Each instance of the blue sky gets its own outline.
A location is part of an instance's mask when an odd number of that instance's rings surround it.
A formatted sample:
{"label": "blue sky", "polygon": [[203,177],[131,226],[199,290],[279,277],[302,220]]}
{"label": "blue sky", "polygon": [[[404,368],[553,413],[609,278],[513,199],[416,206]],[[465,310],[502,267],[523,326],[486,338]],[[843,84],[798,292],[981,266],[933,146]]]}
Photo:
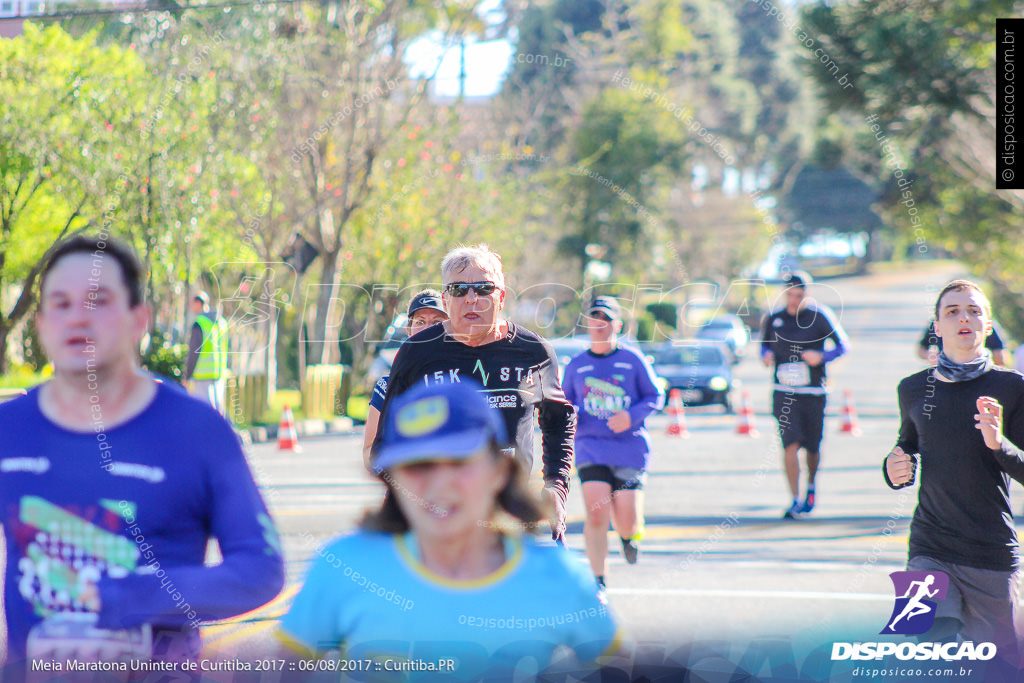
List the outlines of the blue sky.
{"label": "blue sky", "polygon": [[[466,44],[466,96],[485,96],[494,94],[498,89],[510,65],[513,46],[506,39]],[[447,50],[433,38],[424,38],[412,44],[408,50],[406,60],[412,67],[412,75],[417,76],[432,73],[440,59],[441,65],[437,72],[434,92],[445,97],[458,95],[460,64],[458,45]]]}
{"label": "blue sky", "polygon": [[[508,40],[466,41],[466,96],[478,97],[492,95],[498,90],[510,66],[513,45]],[[460,51],[458,46],[445,48],[439,39],[439,34],[414,41],[406,53],[406,62],[410,65],[413,76],[429,75],[437,69],[434,87],[435,93],[442,96],[457,96],[459,91]],[[500,13],[500,0],[484,0],[477,11],[486,22],[493,24],[504,18]]]}

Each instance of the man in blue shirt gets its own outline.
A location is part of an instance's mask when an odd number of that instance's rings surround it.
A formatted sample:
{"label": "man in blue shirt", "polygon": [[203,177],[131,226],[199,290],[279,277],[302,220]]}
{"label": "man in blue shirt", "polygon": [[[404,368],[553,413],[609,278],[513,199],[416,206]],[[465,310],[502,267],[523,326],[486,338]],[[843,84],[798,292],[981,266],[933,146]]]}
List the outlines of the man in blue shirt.
{"label": "man in blue shirt", "polygon": [[[832,311],[827,306],[807,300],[806,289],[811,282],[810,275],[801,271],[791,271],[786,279],[786,306],[765,316],[761,334],[761,357],[764,364],[773,369],[773,412],[778,421],[787,480],[793,499],[783,517],[791,519],[810,512],[815,505],[815,481],[820,461],[820,443],[822,438],[827,390],[826,364],[847,352],[848,339]],[[802,503],[799,498],[799,482],[800,468],[798,453],[801,448],[805,450],[808,474],[806,496]],[[832,348],[825,349],[826,340],[832,340]]]}
{"label": "man in blue shirt", "polygon": [[563,389],[567,398],[577,409],[576,462],[587,510],[584,532],[586,551],[599,586],[605,588],[608,525],[610,519],[621,540],[625,559],[631,565],[637,561],[643,526],[643,486],[646,479],[650,446],[644,419],[663,406],[664,394],[657,384],[654,372],[643,356],[633,349],[620,345],[617,338],[623,324],[620,305],[612,296],[597,296],[586,313],[587,328],[591,339],[590,349],[573,358],[566,367],[563,378]]}
{"label": "man in blue shirt", "polygon": [[[46,636],[60,631],[56,623],[85,623],[93,627],[77,646],[78,658],[110,656],[110,651],[91,642],[152,634],[146,656],[167,660],[195,659],[199,653],[198,623],[247,612],[271,600],[282,588],[284,573],[278,538],[233,430],[214,409],[142,371],[137,362],[140,341],[148,328],[150,310],[142,300],[141,267],[129,249],[109,239],[77,237],[57,247],[41,275],[41,299],[36,321],[40,340],[54,367],[53,379],[20,398],[0,405],[0,513],[6,544],[5,608],[8,666],[16,674],[30,658],[47,658]],[[216,566],[203,565],[209,539],[217,538],[223,560]]]}

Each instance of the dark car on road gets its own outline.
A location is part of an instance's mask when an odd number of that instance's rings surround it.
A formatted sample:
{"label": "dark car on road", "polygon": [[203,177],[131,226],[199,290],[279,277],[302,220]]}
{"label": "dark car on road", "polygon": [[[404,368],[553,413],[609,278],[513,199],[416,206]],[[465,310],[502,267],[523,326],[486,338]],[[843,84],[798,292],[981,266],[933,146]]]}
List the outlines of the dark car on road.
{"label": "dark car on road", "polygon": [[666,391],[679,388],[684,406],[722,405],[728,413],[733,411],[731,393],[734,383],[732,370],[731,353],[725,345],[719,342],[703,340],[676,340],[665,344],[654,351],[654,371],[664,380]]}
{"label": "dark car on road", "polygon": [[551,339],[549,341],[555,353],[559,366],[559,380],[563,376],[565,367],[572,358],[587,350],[590,345],[589,337],[582,335],[578,335],[574,337],[566,337]]}
{"label": "dark car on road", "polygon": [[728,348],[732,356],[731,360],[733,364],[738,363],[745,353],[745,348],[750,340],[750,330],[737,315],[728,314],[719,316],[710,320],[697,329],[696,334],[697,338],[723,342]]}

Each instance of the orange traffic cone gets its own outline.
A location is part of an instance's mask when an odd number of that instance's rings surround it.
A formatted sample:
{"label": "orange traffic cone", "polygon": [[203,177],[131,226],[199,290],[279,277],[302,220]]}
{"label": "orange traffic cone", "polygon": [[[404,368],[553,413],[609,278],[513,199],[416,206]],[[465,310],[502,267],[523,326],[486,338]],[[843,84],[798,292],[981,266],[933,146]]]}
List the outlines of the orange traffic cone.
{"label": "orange traffic cone", "polygon": [[843,422],[839,433],[847,433],[854,436],[862,435],[852,395],[852,391],[848,389],[844,391]]}
{"label": "orange traffic cone", "polygon": [[679,389],[671,389],[669,396],[669,408],[668,413],[671,419],[667,432],[668,435],[684,438],[689,438],[689,433],[686,424],[684,407],[681,400],[681,393]]}
{"label": "orange traffic cone", "polygon": [[278,446],[279,450],[298,452],[302,450],[298,443],[295,421],[292,411],[288,405],[285,405],[283,410],[278,433]]}
{"label": "orange traffic cone", "polygon": [[754,415],[749,398],[749,392],[744,390],[741,395],[741,408],[739,416],[739,422],[736,430],[736,434],[745,435],[756,438],[759,434],[754,424]]}

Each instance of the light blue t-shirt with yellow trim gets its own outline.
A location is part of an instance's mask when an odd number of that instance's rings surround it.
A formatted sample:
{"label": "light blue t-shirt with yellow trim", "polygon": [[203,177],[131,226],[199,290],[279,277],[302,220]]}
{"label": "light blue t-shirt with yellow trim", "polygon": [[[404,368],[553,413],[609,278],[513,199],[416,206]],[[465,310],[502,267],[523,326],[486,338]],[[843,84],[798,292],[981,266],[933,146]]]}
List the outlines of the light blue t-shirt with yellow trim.
{"label": "light blue t-shirt with yellow trim", "polygon": [[396,535],[361,531],[338,539],[319,549],[303,586],[281,624],[283,635],[311,649],[323,652],[342,648],[345,660],[361,660],[360,670],[346,672],[356,680],[396,679],[396,671],[407,672],[409,679],[507,679],[514,674],[526,675],[545,670],[566,647],[583,666],[591,663],[614,647],[617,638],[614,620],[597,596],[594,578],[584,564],[563,548],[541,545],[530,536],[506,537],[506,563],[491,575],[474,581],[452,581],[432,573],[418,559],[417,544],[412,534]]}

